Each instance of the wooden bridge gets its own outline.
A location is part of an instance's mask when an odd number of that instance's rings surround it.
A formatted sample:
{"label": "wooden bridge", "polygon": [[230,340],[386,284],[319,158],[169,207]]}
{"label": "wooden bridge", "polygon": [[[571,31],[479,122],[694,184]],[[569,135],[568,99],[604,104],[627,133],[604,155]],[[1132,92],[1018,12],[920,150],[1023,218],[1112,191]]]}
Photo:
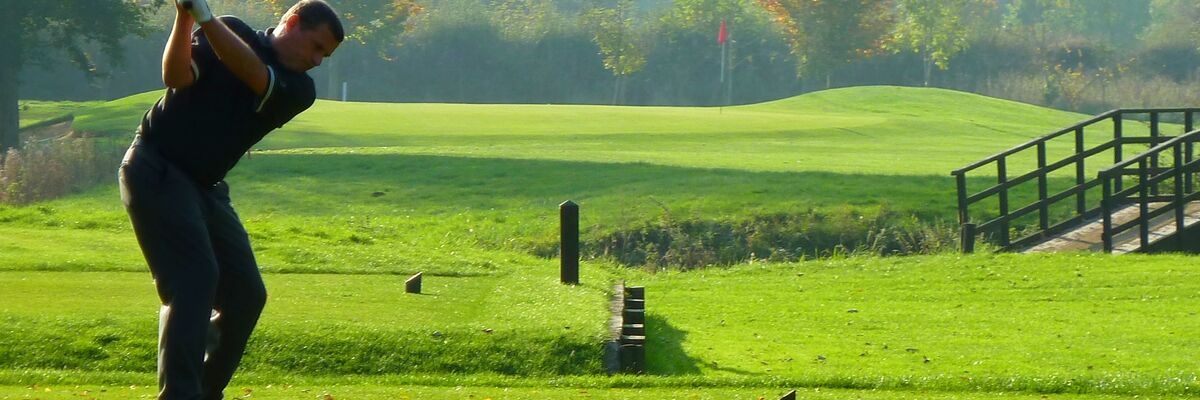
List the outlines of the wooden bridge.
{"label": "wooden bridge", "polygon": [[[1194,118],[1200,108],[1168,108],[1164,109],[1118,109],[1098,115],[1067,128],[1032,140],[952,172],[956,180],[962,251],[973,252],[980,238],[1001,251],[1035,252],[1092,250],[1114,253],[1172,251],[1200,252],[1200,192],[1195,185],[1200,166],[1194,143],[1200,141],[1200,130],[1194,130]],[[1161,128],[1168,123],[1181,132],[1175,135],[1164,135]],[[1060,158],[1052,160],[1051,153],[1063,153]]]}

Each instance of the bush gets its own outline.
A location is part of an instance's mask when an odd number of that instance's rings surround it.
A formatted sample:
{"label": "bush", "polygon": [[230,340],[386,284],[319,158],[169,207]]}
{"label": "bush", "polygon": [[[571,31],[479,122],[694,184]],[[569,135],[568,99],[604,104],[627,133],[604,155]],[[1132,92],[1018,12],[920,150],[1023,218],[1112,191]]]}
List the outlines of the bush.
{"label": "bush", "polygon": [[588,257],[611,258],[622,264],[654,270],[669,268],[689,269],[717,265],[729,265],[760,260],[775,262],[785,262],[849,254],[898,255],[937,253],[953,249],[956,243],[954,229],[936,223],[932,224],[885,210],[867,213],[856,210],[835,210],[828,212],[810,210],[804,213],[759,215],[742,221],[720,221],[705,219],[673,220],[668,216],[661,221],[606,234],[599,238],[583,243],[583,254]]}
{"label": "bush", "polygon": [[20,149],[11,148],[0,161],[0,203],[15,204],[26,204],[64,196],[102,182],[111,182],[115,176],[114,172],[122,155],[123,146],[108,140],[91,138],[66,138],[40,141],[27,141]]}
{"label": "bush", "polygon": [[1136,55],[1133,61],[1132,69],[1147,77],[1161,76],[1166,77],[1180,83],[1190,80],[1195,80],[1197,68],[1200,64],[1200,52],[1192,42],[1173,42],[1152,46],[1141,51]]}

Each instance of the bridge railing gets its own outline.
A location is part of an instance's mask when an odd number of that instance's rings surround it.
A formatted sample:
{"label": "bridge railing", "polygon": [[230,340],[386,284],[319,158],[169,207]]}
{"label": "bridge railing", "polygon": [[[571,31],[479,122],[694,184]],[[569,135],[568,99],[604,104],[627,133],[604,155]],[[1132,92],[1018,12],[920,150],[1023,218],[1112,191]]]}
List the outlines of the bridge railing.
{"label": "bridge railing", "polygon": [[[1200,169],[1200,160],[1195,153],[1195,143],[1200,141],[1200,130],[1196,130],[1163,142],[1142,153],[1114,165],[1100,172],[1099,179],[1103,186],[1101,210],[1103,228],[1102,239],[1104,252],[1112,252],[1114,248],[1113,237],[1134,228],[1138,229],[1138,249],[1150,246],[1150,231],[1153,218],[1172,212],[1172,222],[1177,233],[1183,232],[1185,225],[1185,213],[1187,204],[1200,198],[1200,192],[1195,190],[1195,175]],[[1136,217],[1114,226],[1113,215],[1122,207],[1129,204],[1136,204]],[[1128,175],[1136,176],[1136,183],[1124,188],[1122,183]],[[1177,248],[1183,248],[1184,235],[1176,234]],[[1163,158],[1170,159],[1170,167],[1160,166]]]}
{"label": "bridge railing", "polygon": [[[1071,126],[1029,141],[951,172],[957,182],[957,200],[963,252],[972,252],[979,235],[989,237],[1004,251],[1026,246],[1049,235],[1053,235],[1101,212],[1100,201],[1088,201],[1087,191],[1101,185],[1100,178],[1089,178],[1087,171],[1087,159],[1111,150],[1113,160],[1102,165],[1119,164],[1125,160],[1125,148],[1130,145],[1154,146],[1174,138],[1161,133],[1163,119],[1183,122],[1185,133],[1193,130],[1195,116],[1200,108],[1162,108],[1158,109],[1119,109],[1100,114]],[[1074,145],[1069,155],[1053,161],[1048,158],[1048,143],[1052,140],[1073,134]],[[1048,180],[1057,170],[1073,167],[1073,180],[1073,185],[1056,193],[1050,193]],[[1009,202],[1016,186],[1036,180],[1037,187],[1036,200],[1015,205]],[[1032,232],[1013,240],[1013,221],[1037,212],[1038,223]],[[1013,176],[1009,160],[1031,156],[1036,159],[1036,166]],[[968,189],[968,181],[974,177],[994,177],[996,183],[972,194]],[[1125,131],[1125,120],[1146,122],[1149,134],[1139,136]],[[1066,217],[1051,215],[1051,207],[1073,200],[1074,205]],[[972,220],[972,208],[989,218],[981,223]],[[1116,193],[1123,190],[1123,179],[1116,179],[1111,182]],[[995,200],[998,208],[983,210],[980,203]],[[1155,156],[1147,159],[1148,168],[1159,168],[1159,162]],[[1102,141],[1088,146],[1088,138],[1095,142],[1096,131],[1101,131]],[[1158,188],[1151,186],[1150,190],[1157,194]],[[1113,172],[1118,176],[1124,176],[1124,172]],[[1107,129],[1102,125],[1111,122]]]}

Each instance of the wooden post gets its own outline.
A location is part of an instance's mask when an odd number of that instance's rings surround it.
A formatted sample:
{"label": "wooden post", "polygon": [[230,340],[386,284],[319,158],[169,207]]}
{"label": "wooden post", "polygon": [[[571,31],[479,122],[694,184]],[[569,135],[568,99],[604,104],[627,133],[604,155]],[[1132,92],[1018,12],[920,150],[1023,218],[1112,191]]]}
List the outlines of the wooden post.
{"label": "wooden post", "polygon": [[1039,219],[1039,227],[1043,232],[1049,228],[1049,207],[1047,199],[1048,193],[1047,171],[1045,170],[1047,162],[1046,157],[1046,142],[1042,141],[1037,144],[1037,160],[1039,173],[1038,180]]}
{"label": "wooden post", "polygon": [[[1076,182],[1077,186],[1081,186],[1086,182],[1085,159],[1082,155],[1084,152],[1084,127],[1078,127],[1075,132],[1075,142],[1076,154],[1079,158],[1076,164]],[[1081,190],[1076,196],[1076,206],[1077,214],[1081,216],[1087,211],[1086,196],[1086,190]]]}
{"label": "wooden post", "polygon": [[1101,173],[1100,178],[1102,181],[1103,188],[1101,204],[1102,222],[1102,240],[1104,252],[1109,253],[1113,252],[1112,214],[1112,188],[1111,177],[1107,174]]}
{"label": "wooden post", "polygon": [[405,289],[406,293],[420,294],[422,290],[422,277],[423,273],[419,272],[418,273],[409,278],[405,283]]}
{"label": "wooden post", "polygon": [[[1114,132],[1113,130],[1114,142],[1114,157],[1113,164],[1119,164],[1123,159],[1122,153],[1123,141],[1123,137],[1122,114],[1119,112],[1113,116]],[[1123,184],[1124,176],[1122,172],[1118,171],[1116,175],[1116,181],[1114,187],[1115,192],[1120,192],[1123,188]]]}
{"label": "wooden post", "polygon": [[560,279],[563,284],[579,285],[579,208],[577,204],[569,200],[560,204],[560,231],[561,235],[560,258]]}
{"label": "wooden post", "polygon": [[999,195],[999,212],[1001,220],[999,226],[999,237],[1001,247],[1006,248],[1010,245],[1009,221],[1008,217],[1009,211],[1007,179],[1006,158],[1002,157],[997,160],[997,176],[998,184],[1005,187],[1001,188]]}
{"label": "wooden post", "polygon": [[961,225],[961,235],[960,239],[962,252],[966,254],[970,254],[974,252],[974,245],[976,233],[976,225],[971,223],[967,223]]}
{"label": "wooden post", "polygon": [[964,224],[969,222],[969,208],[966,184],[965,172],[957,175],[956,176],[959,219],[960,224]]}
{"label": "wooden post", "polygon": [[[1193,151],[1194,143],[1189,140],[1185,142],[1184,157],[1184,163],[1190,163],[1193,159]],[[1193,131],[1194,127],[1194,117],[1192,111],[1185,111],[1185,134]],[[1185,178],[1184,191],[1187,193],[1192,193],[1194,174],[1192,173],[1186,173]]]}
{"label": "wooden post", "polygon": [[[1151,124],[1150,129],[1150,135],[1153,140],[1151,142],[1150,147],[1155,147],[1160,143],[1159,114],[1158,112],[1151,112],[1150,115]],[[1151,175],[1156,175],[1160,165],[1159,159],[1160,153],[1155,153],[1150,155],[1150,161]],[[1157,196],[1160,192],[1159,187],[1159,183],[1154,183],[1149,189],[1150,195]]]}
{"label": "wooden post", "polygon": [[1148,166],[1148,162],[1146,158],[1141,158],[1138,163],[1139,169],[1139,200],[1138,204],[1139,208],[1139,237],[1141,245],[1139,248],[1145,250],[1149,243],[1149,223],[1150,223],[1148,202],[1149,198],[1149,186],[1148,181],[1149,175]]}
{"label": "wooden post", "polygon": [[1185,245],[1184,234],[1185,220],[1184,222],[1186,204],[1184,200],[1184,175],[1182,164],[1183,161],[1182,152],[1183,143],[1178,142],[1173,146],[1174,168],[1174,206],[1176,251],[1183,251]]}

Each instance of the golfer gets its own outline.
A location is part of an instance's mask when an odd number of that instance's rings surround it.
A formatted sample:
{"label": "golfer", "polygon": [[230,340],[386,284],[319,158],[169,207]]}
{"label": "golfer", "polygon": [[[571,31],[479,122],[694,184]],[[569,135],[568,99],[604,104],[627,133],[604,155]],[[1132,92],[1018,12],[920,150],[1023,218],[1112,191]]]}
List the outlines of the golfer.
{"label": "golfer", "polygon": [[311,106],[315,99],[315,85],[306,73],[332,54],[345,36],[336,12],[322,0],[303,0],[289,9],[275,28],[257,32],[235,17],[214,18],[205,0],[176,0],[176,18],[162,58],[162,76],[167,93],[146,113],[118,171],[121,197],[152,275],[161,301],[158,362],[159,399],[220,399],[239,364],[247,342],[265,304],[266,293],[247,234],[231,204],[225,175],[255,143]]}

